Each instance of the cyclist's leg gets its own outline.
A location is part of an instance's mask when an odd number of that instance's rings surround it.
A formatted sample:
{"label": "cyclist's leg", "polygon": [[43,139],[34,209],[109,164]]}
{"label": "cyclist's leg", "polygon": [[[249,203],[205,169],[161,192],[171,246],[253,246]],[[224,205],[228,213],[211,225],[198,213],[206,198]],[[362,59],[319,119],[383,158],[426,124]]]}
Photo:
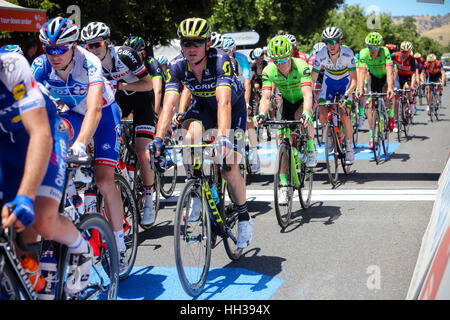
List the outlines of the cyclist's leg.
{"label": "cyclist's leg", "polygon": [[257,150],[258,144],[257,136],[255,127],[252,119],[255,114],[253,108],[250,109],[252,110],[247,110],[246,125],[246,127],[250,144],[252,151],[252,156],[251,169],[254,174],[260,170],[260,162]]}

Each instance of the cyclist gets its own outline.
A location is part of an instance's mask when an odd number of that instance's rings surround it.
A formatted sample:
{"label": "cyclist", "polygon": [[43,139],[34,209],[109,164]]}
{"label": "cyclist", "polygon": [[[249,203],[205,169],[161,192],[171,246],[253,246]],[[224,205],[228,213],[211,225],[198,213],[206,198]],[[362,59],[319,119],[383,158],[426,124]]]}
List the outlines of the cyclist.
{"label": "cyclist", "polygon": [[[369,84],[368,91],[375,93],[388,93],[388,99],[392,99],[394,86],[393,67],[390,52],[386,47],[382,46],[383,42],[382,35],[377,32],[371,32],[366,37],[365,42],[368,47],[361,50],[360,53],[360,63],[363,63],[360,76],[358,77],[359,81],[358,88],[364,88],[364,82],[368,75]],[[369,107],[367,115],[369,126],[369,148],[373,148],[374,146],[372,122],[372,114],[374,106],[374,101],[369,98]],[[394,117],[394,112],[393,105],[391,105],[388,112],[389,129],[392,130],[395,124]],[[363,91],[358,90],[356,94],[358,98],[361,98]]]}
{"label": "cyclist", "polygon": [[131,36],[124,42],[123,46],[127,46],[130,47],[136,51],[140,58],[140,61],[144,64],[146,68],[149,73],[152,83],[153,88],[149,93],[154,96],[154,113],[159,116],[160,110],[160,106],[162,103],[162,95],[163,79],[164,75],[162,67],[158,60],[148,54],[147,50],[149,47],[141,37]]}
{"label": "cyclist", "polygon": [[287,34],[286,36],[289,42],[291,43],[293,52],[292,55],[292,57],[297,58],[299,58],[303,60],[309,64],[309,60],[307,55],[304,53],[298,50],[297,46],[296,45],[296,38],[295,36],[291,34]]}
{"label": "cyclist", "polygon": [[[320,43],[316,43],[313,47],[313,50],[311,55],[309,58],[308,63],[310,66],[311,72],[314,65],[315,59],[317,55],[317,54],[322,48],[326,47],[325,43],[321,42],[318,42]],[[322,68],[321,69],[315,83],[315,91],[314,89],[315,95],[315,101],[318,101],[323,80],[325,70],[326,69]]]}
{"label": "cyclist", "polygon": [[[361,62],[360,59],[360,53],[358,52],[359,53],[355,53],[355,63],[357,71],[357,78],[360,79],[360,77],[364,77],[364,87],[361,88],[357,87],[356,91],[361,91],[362,93],[366,93],[367,91],[366,87],[368,82],[368,74],[363,70],[367,69],[367,65],[366,64]],[[361,97],[360,99],[359,120],[358,124],[358,128],[362,128],[365,120],[365,116],[364,116],[367,97]]]}
{"label": "cyclist", "polygon": [[[58,209],[63,194],[68,141],[67,133],[56,111],[56,106],[47,95],[43,95],[32,75],[28,61],[22,55],[0,49],[0,202],[2,227],[7,228],[14,224],[17,231],[22,231],[25,227],[24,239],[27,243],[36,241],[38,234],[49,240],[53,240],[67,245],[71,254],[68,280],[65,286],[66,293],[73,294],[86,287],[89,282],[93,253],[89,244],[81,235],[72,222],[59,214]],[[72,38],[70,30],[66,29],[62,32],[67,38]],[[10,216],[7,206],[13,206]]]}
{"label": "cyclist", "polygon": [[[408,41],[403,41],[400,46],[400,51],[391,54],[391,58],[394,64],[397,68],[395,79],[395,89],[403,89],[407,90],[413,88],[417,88],[416,83],[416,64],[414,59],[411,53],[413,49],[412,43]],[[413,92],[409,92],[408,95],[410,102],[411,112],[415,112],[415,108],[412,93]],[[399,96],[395,95],[394,102],[395,114],[397,114]],[[398,127],[393,128],[394,132],[397,132]],[[390,120],[389,126],[391,130],[392,125]]]}
{"label": "cyclist", "polygon": [[253,109],[251,103],[252,88],[251,83],[251,74],[249,62],[247,56],[241,53],[236,51],[236,45],[235,40],[231,37],[225,36],[223,39],[223,43],[222,48],[230,57],[232,64],[234,73],[244,85],[245,91],[245,99],[247,106],[247,111],[248,115],[246,128],[248,133],[249,140],[252,151],[251,172],[256,174],[260,169],[260,160],[257,151],[257,144],[258,144],[256,132],[252,119],[253,115]]}
{"label": "cyclist", "polygon": [[52,95],[66,104],[69,110],[60,114],[69,132],[69,139],[72,144],[71,149],[74,155],[82,157],[87,155],[86,147],[93,137],[95,144],[95,171],[94,176],[95,182],[104,199],[106,210],[119,250],[121,271],[127,268],[126,248],[123,236],[123,207],[120,194],[114,183],[114,171],[117,164],[120,141],[120,111],[114,99],[113,89],[103,76],[100,60],[90,52],[77,46],[77,41],[79,34],[79,28],[70,20],[59,16],[48,21],[40,30],[40,40],[44,46],[46,53],[33,60],[32,71],[35,79],[46,86]]}
{"label": "cyclist", "polygon": [[[293,46],[286,35],[278,35],[271,39],[268,44],[267,51],[271,61],[264,69],[262,75],[263,85],[258,118],[258,125],[267,118],[267,113],[271,105],[272,86],[275,85],[279,88],[283,101],[280,113],[283,120],[299,120],[303,117],[305,119],[304,126],[308,128],[309,135],[307,160],[306,165],[314,168],[317,164],[317,153],[314,141],[314,129],[312,125],[312,86],[309,66],[304,60],[292,57]],[[280,195],[281,203],[287,203],[288,192],[287,188],[280,188]],[[280,174],[281,184],[288,184],[287,178],[287,174]]]}
{"label": "cyclist", "polygon": [[[195,102],[184,115],[182,127],[185,131],[185,142],[198,141],[204,130],[217,129],[216,141],[220,146],[217,150],[221,156],[225,155],[230,170],[220,170],[223,176],[232,188],[231,193],[236,202],[239,217],[237,247],[244,248],[248,245],[252,238],[254,224],[247,210],[245,181],[240,173],[239,167],[240,159],[244,154],[243,134],[245,134],[245,125],[247,117],[243,86],[234,73],[230,57],[222,51],[211,47],[211,29],[208,21],[201,18],[188,18],[181,22],[177,31],[180,41],[182,53],[170,61],[163,110],[157,126],[156,135],[153,145],[156,151],[155,162],[159,163],[159,156],[163,149],[163,138],[170,124],[179,102],[182,82],[193,95]],[[201,201],[194,197],[194,212],[189,213],[189,220],[192,216],[199,215],[199,211],[195,211]],[[192,167],[184,162],[187,167],[186,171],[189,178]],[[234,160],[229,160],[228,152]]]}
{"label": "cyclist", "polygon": [[[441,84],[438,90],[441,99],[442,93],[442,88],[445,82],[445,71],[442,62],[437,59],[435,54],[429,54],[426,59],[423,70],[422,69],[421,76],[423,83],[440,82]],[[430,112],[431,90],[431,86],[426,87],[427,109],[428,113]]]}
{"label": "cyclist", "polygon": [[130,117],[132,112],[133,122],[135,129],[135,147],[136,153],[141,169],[140,171],[144,186],[145,196],[144,212],[140,222],[144,225],[149,226],[155,222],[156,215],[156,211],[153,205],[154,179],[154,173],[150,165],[150,158],[146,146],[150,143],[153,138],[155,125],[154,102],[155,102],[152,91],[153,85],[152,80],[145,65],[141,60],[140,56],[134,49],[127,46],[112,46],[110,40],[110,28],[105,24],[101,22],[92,22],[83,28],[81,35],[81,40],[86,43],[88,50],[97,56],[101,61],[103,73],[116,90],[115,94],[115,98],[122,112],[122,118]]}
{"label": "cyclist", "polygon": [[223,37],[220,33],[216,32],[212,32],[211,35],[211,40],[212,44],[211,47],[213,48],[217,48],[221,49],[223,46]]}
{"label": "cyclist", "polygon": [[[266,67],[268,63],[264,56],[264,50],[261,48],[255,48],[250,55],[250,56],[254,58],[254,61],[251,66],[252,76],[251,82],[252,86],[252,95],[251,99],[253,106],[253,115],[258,114],[258,107],[261,93],[262,83],[262,70]],[[275,118],[275,108],[271,107],[269,112],[270,114],[270,118]],[[269,142],[271,139],[270,130],[267,130],[267,136]]]}
{"label": "cyclist", "polygon": [[[423,83],[421,75],[424,65],[425,62],[420,53],[416,52],[414,55],[414,57],[416,64],[416,78],[418,83],[418,87],[420,87],[424,84]],[[417,113],[418,109],[417,107],[415,110],[415,114]]]}
{"label": "cyclist", "polygon": [[[316,56],[311,76],[313,83],[316,81],[321,68],[325,69],[324,77],[320,94],[319,102],[329,101],[333,101],[336,93],[338,93],[340,98],[346,100],[345,105],[347,113],[340,110],[341,117],[344,127],[344,133],[346,140],[346,151],[345,162],[349,165],[353,164],[354,160],[352,126],[350,117],[352,94],[356,87],[357,83],[357,79],[356,68],[353,51],[349,48],[342,45],[343,34],[341,29],[336,27],[326,27],[322,33],[322,39],[326,46],[319,51]],[[326,121],[326,113],[324,109],[319,110],[321,124],[324,126]]]}

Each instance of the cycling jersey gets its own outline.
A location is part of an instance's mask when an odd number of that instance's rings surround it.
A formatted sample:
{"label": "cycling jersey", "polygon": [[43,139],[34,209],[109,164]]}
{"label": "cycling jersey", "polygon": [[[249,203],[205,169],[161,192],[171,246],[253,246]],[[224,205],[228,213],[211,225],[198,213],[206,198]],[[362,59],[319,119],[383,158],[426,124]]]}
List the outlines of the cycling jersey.
{"label": "cycling jersey", "polygon": [[394,53],[390,56],[393,62],[397,67],[397,74],[400,76],[410,76],[415,72],[416,68],[416,64],[414,59],[412,55],[408,55],[408,57],[404,60],[402,60],[401,54],[400,50],[399,52]]}
{"label": "cycling jersey", "polygon": [[424,65],[425,62],[423,58],[415,58],[416,67],[419,69],[419,72],[422,72]]}
{"label": "cycling jersey", "polygon": [[370,56],[370,52],[368,48],[365,48],[360,51],[360,59],[361,67],[368,69],[370,74],[377,78],[381,79],[386,76],[386,68],[393,65],[392,61],[391,56],[387,48],[382,46],[379,50],[377,57],[373,58]]}
{"label": "cycling jersey", "polygon": [[247,56],[242,53],[238,52],[235,52],[233,57],[231,59],[233,67],[235,74],[242,83],[245,79],[250,79],[251,75],[249,62]]}
{"label": "cycling jersey", "polygon": [[215,48],[211,48],[208,52],[207,61],[205,68],[202,75],[202,82],[198,81],[192,71],[192,70],[183,54],[180,54],[169,63],[167,73],[167,81],[165,87],[165,93],[172,92],[180,94],[182,89],[181,82],[190,90],[194,98],[198,103],[211,109],[217,111],[216,87],[226,87],[231,89],[231,97],[232,113],[246,106],[237,103],[244,93],[244,89],[243,85],[237,78],[233,71],[230,57],[224,52]]}
{"label": "cycling jersey", "polygon": [[431,75],[441,75],[442,69],[443,71],[443,66],[442,62],[439,61],[441,60],[436,60],[433,66],[430,62],[425,62],[424,67],[422,70],[423,74],[424,72],[426,76]]}
{"label": "cycling jersey", "polygon": [[163,79],[164,81],[164,73],[160,64],[154,57],[148,56],[145,60],[145,66],[152,80],[157,79]]}
{"label": "cycling jersey", "polygon": [[71,138],[71,142],[75,141],[79,133],[83,119],[87,109],[87,95],[89,87],[94,85],[103,84],[103,103],[102,116],[94,134],[95,150],[95,164],[115,167],[118,157],[120,142],[120,111],[115,101],[113,89],[111,85],[103,76],[101,62],[95,55],[82,48],[78,47],[74,50],[73,65],[68,77],[67,83],[60,78],[57,73],[52,67],[45,54],[35,59],[32,66],[32,70],[36,80],[44,84],[52,93],[69,107],[69,110],[61,114],[61,117],[69,129],[69,135]]}
{"label": "cycling jersey", "polygon": [[36,81],[40,82],[47,87],[52,95],[56,97],[67,105],[69,109],[80,114],[84,115],[87,109],[87,102],[86,98],[89,87],[100,83],[103,84],[103,107],[111,105],[114,101],[114,94],[112,86],[106,80],[103,75],[100,60],[93,54],[77,45],[74,53],[73,62],[73,67],[68,76],[67,83],[60,78],[49,62],[45,53],[34,60],[31,69]]}
{"label": "cycling jersey", "polygon": [[287,78],[279,72],[277,66],[271,61],[264,69],[262,75],[263,86],[261,90],[272,90],[272,83],[274,83],[279,89],[283,98],[292,103],[295,103],[303,99],[303,96],[301,88],[307,86],[312,86],[310,66],[303,60],[298,58],[292,58],[291,70]]}
{"label": "cycling jersey", "polygon": [[108,80],[113,80],[117,81],[121,80],[128,83],[133,83],[139,81],[139,79],[147,75],[148,72],[145,66],[141,61],[136,51],[129,47],[125,46],[110,46],[110,52],[112,61],[112,65],[110,70],[109,70],[103,66],[102,68],[105,75]]}
{"label": "cycling jersey", "polygon": [[295,51],[294,53],[293,51],[292,57],[301,59],[306,62],[309,63],[309,61],[308,56],[304,53],[299,51]]}
{"label": "cycling jersey", "polygon": [[64,186],[66,157],[68,143],[67,134],[56,111],[56,107],[47,94],[42,94],[37,83],[33,77],[27,60],[19,54],[4,51],[0,49],[0,200],[8,202],[13,200],[18,190],[23,176],[29,140],[29,136],[21,120],[24,113],[37,108],[46,108],[50,127],[53,139],[52,151],[50,161],[42,183],[36,195],[52,198],[59,202],[61,199]]}
{"label": "cycling jersey", "polygon": [[356,68],[353,51],[349,48],[345,46],[341,46],[339,56],[335,65],[332,61],[329,55],[327,47],[322,48],[317,54],[314,62],[313,71],[319,73],[321,68],[325,68],[325,77],[331,78],[335,80],[339,80],[348,77],[350,71],[355,71]]}

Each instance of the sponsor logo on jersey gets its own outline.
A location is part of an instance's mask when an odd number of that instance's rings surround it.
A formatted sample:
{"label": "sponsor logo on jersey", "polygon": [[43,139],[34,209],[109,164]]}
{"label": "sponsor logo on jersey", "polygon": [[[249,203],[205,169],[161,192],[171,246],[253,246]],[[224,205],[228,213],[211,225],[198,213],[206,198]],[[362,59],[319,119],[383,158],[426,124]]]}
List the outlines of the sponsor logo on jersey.
{"label": "sponsor logo on jersey", "polygon": [[13,95],[16,101],[18,101],[22,99],[26,94],[26,88],[23,82],[18,84],[17,84],[12,90]]}

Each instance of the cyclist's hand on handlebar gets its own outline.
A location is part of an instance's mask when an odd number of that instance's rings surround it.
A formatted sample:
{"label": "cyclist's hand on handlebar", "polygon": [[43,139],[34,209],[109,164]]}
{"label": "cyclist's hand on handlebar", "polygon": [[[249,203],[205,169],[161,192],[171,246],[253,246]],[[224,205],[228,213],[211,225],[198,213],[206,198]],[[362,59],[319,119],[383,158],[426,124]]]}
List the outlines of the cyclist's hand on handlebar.
{"label": "cyclist's hand on handlebar", "polygon": [[268,119],[268,117],[266,113],[261,112],[256,116],[254,118],[254,124],[257,128],[258,127]]}
{"label": "cyclist's hand on handlebar", "polygon": [[76,140],[70,148],[69,151],[72,155],[80,158],[87,157],[87,155],[86,146],[82,143],[77,141]]}
{"label": "cyclist's hand on handlebar", "polygon": [[216,138],[216,154],[218,158],[220,161],[221,167],[227,171],[229,171],[229,167],[226,164],[226,160],[229,154],[234,150],[234,146],[232,142],[225,136],[221,135]]}
{"label": "cyclist's hand on handlebar", "polygon": [[181,122],[184,116],[184,113],[176,113],[174,117],[172,122],[174,122],[172,123],[178,126],[181,125]]}
{"label": "cyclist's hand on handlebar", "polygon": [[303,122],[305,127],[306,127],[312,124],[312,119],[310,113],[306,110],[304,110],[302,114],[302,119],[305,121]]}
{"label": "cyclist's hand on handlebar", "polygon": [[30,226],[34,220],[34,201],[26,195],[17,195],[12,202],[6,203],[1,212],[2,216],[2,227],[5,229],[15,223],[15,229],[19,232]]}
{"label": "cyclist's hand on handlebar", "polygon": [[158,137],[156,137],[153,141],[150,147],[152,149],[150,150],[151,154],[150,156],[152,160],[152,152],[153,154],[153,162],[155,166],[158,171],[163,173],[165,171],[166,161],[165,157],[164,156],[164,144],[162,138]]}
{"label": "cyclist's hand on handlebar", "polygon": [[389,99],[392,99],[394,96],[394,91],[390,89],[387,90],[387,95]]}

